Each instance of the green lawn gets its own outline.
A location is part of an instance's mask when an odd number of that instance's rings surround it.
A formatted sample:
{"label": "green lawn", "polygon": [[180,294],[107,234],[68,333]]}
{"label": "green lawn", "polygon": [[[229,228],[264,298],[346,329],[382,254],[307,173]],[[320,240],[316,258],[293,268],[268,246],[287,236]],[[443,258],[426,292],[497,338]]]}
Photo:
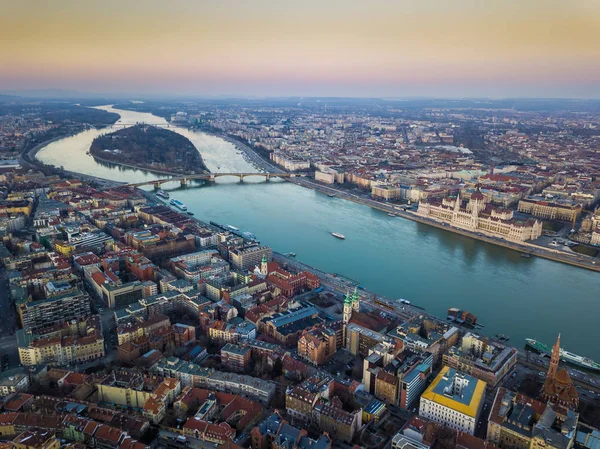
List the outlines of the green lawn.
{"label": "green lawn", "polygon": [[593,257],[597,257],[600,252],[600,249],[588,246],[582,245],[578,245],[571,248],[573,251],[578,253]]}

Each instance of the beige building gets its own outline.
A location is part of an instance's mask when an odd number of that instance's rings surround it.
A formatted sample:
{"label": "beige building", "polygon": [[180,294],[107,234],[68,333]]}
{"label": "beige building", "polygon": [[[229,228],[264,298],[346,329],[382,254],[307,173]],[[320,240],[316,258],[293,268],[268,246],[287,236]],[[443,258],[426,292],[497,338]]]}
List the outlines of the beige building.
{"label": "beige building", "polygon": [[307,170],[310,168],[310,162],[296,159],[293,159],[286,156],[281,155],[277,153],[271,153],[271,160],[277,164],[290,171]]}
{"label": "beige building", "polygon": [[254,246],[252,247],[232,250],[229,254],[231,264],[234,269],[242,271],[253,270],[256,266],[260,266],[264,255],[268,261],[272,261],[272,249],[266,246]]}
{"label": "beige building", "polygon": [[366,358],[369,354],[369,350],[378,344],[390,340],[388,337],[380,333],[363,327],[354,323],[349,323],[346,328],[346,347],[353,356],[360,355]]}
{"label": "beige building", "polygon": [[338,398],[334,397],[332,401],[328,402],[320,401],[315,407],[314,411],[318,418],[318,426],[321,432],[326,432],[335,440],[339,440],[347,442],[351,442],[356,434],[362,426],[362,408],[353,412],[348,412],[342,409],[342,405]]}
{"label": "beige building", "polygon": [[332,173],[319,170],[315,172],[315,180],[321,182],[328,184],[334,184],[335,182],[335,175]]}
{"label": "beige building", "polygon": [[554,410],[552,403],[546,404],[521,394],[500,387],[496,393],[495,399],[490,412],[487,431],[487,438],[489,442],[503,449],[569,449],[573,447],[578,419],[578,414],[568,410],[566,417],[559,411],[560,407]]}
{"label": "beige building", "polygon": [[43,338],[37,339],[29,332],[25,332],[19,329],[17,337],[19,353],[21,364],[25,366],[44,364],[57,366],[84,363],[104,357],[105,353],[104,340],[101,330],[89,334],[84,336],[70,336],[50,338]]}
{"label": "beige building", "polygon": [[143,390],[143,382],[138,383],[130,382],[128,386],[124,387],[119,386],[116,377],[110,377],[102,383],[97,384],[98,394],[98,401],[111,403],[130,408],[141,409],[143,416],[154,424],[158,424],[165,416],[168,405],[172,403],[181,391],[181,383],[178,379],[170,378],[165,379],[152,391],[147,391]]}
{"label": "beige building", "polygon": [[469,332],[464,336],[460,347],[452,347],[443,354],[443,364],[449,367],[470,375],[485,382],[492,387],[496,387],[501,381],[513,368],[517,362],[517,349],[506,346],[498,342],[491,342],[484,338]]}
{"label": "beige building", "polygon": [[117,331],[118,345],[123,345],[124,343],[132,341],[145,336],[149,336],[158,329],[170,327],[171,323],[167,316],[159,314],[149,316],[147,320],[142,320],[134,324],[129,323],[118,326]]}
{"label": "beige building", "polygon": [[542,223],[538,220],[516,220],[513,216],[513,210],[496,207],[490,204],[480,191],[475,191],[465,206],[459,196],[455,198],[445,198],[441,201],[433,200],[420,201],[417,214],[424,217],[433,219],[470,232],[478,232],[503,238],[507,240],[519,242],[536,239],[542,235]]}
{"label": "beige building", "polygon": [[380,198],[386,200],[400,199],[401,195],[400,187],[395,186],[386,184],[372,184],[371,189],[371,193],[373,197]]}
{"label": "beige building", "polygon": [[315,365],[321,365],[327,362],[335,353],[337,349],[337,340],[336,331],[320,326],[314,328],[305,330],[302,334],[298,341],[297,348],[299,356],[309,361]]}
{"label": "beige building", "polygon": [[581,205],[570,201],[566,202],[550,202],[535,198],[526,198],[519,201],[517,211],[530,214],[536,217],[547,219],[555,219],[573,222],[579,217],[582,211]]}

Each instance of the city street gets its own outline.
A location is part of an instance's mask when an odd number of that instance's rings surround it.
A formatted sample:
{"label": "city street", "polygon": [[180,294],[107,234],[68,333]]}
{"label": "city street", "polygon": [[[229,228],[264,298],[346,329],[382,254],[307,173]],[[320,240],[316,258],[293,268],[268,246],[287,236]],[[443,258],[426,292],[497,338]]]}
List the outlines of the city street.
{"label": "city street", "polygon": [[15,311],[11,301],[6,274],[6,270],[0,270],[0,357],[8,356],[8,361],[7,368],[12,368],[18,366],[19,360],[16,337],[15,335],[16,327],[16,320]]}
{"label": "city street", "polygon": [[5,270],[0,270],[0,318],[1,316],[0,325],[0,337],[10,336],[14,334],[16,327],[14,306],[13,308],[10,298],[10,293],[8,285],[8,281],[6,275],[7,274]]}

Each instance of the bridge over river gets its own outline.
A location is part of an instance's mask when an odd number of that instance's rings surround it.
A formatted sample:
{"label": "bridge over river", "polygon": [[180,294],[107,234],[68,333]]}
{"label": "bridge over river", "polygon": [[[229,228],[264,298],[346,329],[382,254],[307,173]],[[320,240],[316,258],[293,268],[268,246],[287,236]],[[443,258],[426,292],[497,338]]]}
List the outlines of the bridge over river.
{"label": "bridge over river", "polygon": [[210,182],[214,182],[216,178],[225,177],[238,177],[241,183],[247,177],[264,177],[268,182],[272,178],[291,178],[312,176],[312,173],[278,173],[257,172],[253,173],[204,173],[192,175],[176,176],[169,178],[150,180],[137,183],[126,184],[130,187],[139,187],[147,185],[153,185],[155,189],[158,189],[162,184],[172,182],[179,182],[183,186],[187,185],[189,181],[196,180],[204,180]]}

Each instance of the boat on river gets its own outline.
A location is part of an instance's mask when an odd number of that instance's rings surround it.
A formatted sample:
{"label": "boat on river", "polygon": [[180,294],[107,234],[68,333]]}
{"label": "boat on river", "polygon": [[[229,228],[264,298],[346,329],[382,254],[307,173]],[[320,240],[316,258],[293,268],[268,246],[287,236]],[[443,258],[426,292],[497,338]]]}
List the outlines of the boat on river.
{"label": "boat on river", "polygon": [[345,236],[343,234],[335,232],[332,232],[331,235],[339,239],[345,240]]}
{"label": "boat on river", "polygon": [[172,199],[170,202],[170,204],[174,206],[183,211],[187,211],[187,207],[180,201],[176,199]]}
{"label": "boat on river", "polygon": [[[570,352],[560,347],[560,359],[565,362],[569,363],[591,370],[600,371],[600,364],[590,359]],[[550,355],[552,351],[552,348],[534,339],[526,338],[526,346],[544,355]]]}
{"label": "boat on river", "polygon": [[169,199],[170,195],[166,192],[162,190],[158,190],[156,193],[157,196],[165,199]]}

